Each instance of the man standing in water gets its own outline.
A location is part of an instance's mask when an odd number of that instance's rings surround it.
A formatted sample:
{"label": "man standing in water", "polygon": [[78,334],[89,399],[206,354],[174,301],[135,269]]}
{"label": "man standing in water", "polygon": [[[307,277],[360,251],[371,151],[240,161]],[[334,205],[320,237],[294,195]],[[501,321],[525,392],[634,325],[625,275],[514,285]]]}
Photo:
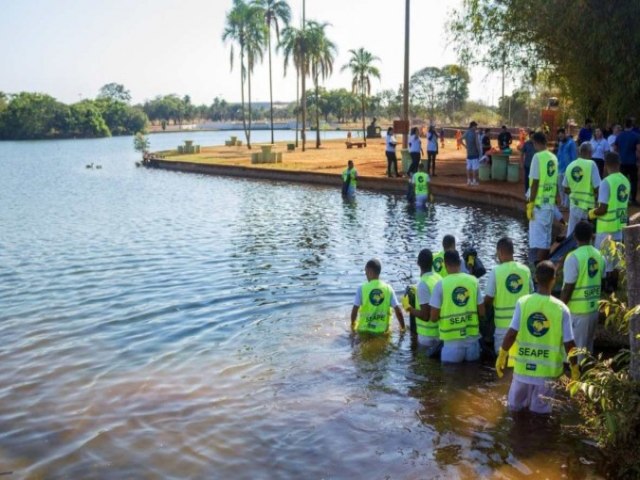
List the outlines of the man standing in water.
{"label": "man standing in water", "polygon": [[381,272],[381,262],[376,259],[370,259],[365,266],[366,283],[357,290],[351,315],[351,329],[359,333],[380,334],[388,333],[390,327],[391,309],[394,309],[401,331],[405,329],[403,313],[393,289],[387,284],[379,279]]}
{"label": "man standing in water", "polygon": [[[438,274],[443,278],[448,275],[444,259],[445,252],[450,251],[457,252],[456,247],[456,240],[454,236],[449,234],[444,236],[442,242],[443,250],[434,255],[433,262],[433,268],[434,272]],[[461,267],[461,272],[465,273],[469,273],[463,261]]]}
{"label": "man standing in water", "polygon": [[429,187],[430,179],[429,175],[424,170],[424,163],[418,163],[418,172],[414,174],[410,182],[413,186],[415,199],[415,205],[419,208],[424,208],[429,199],[430,195]]}
{"label": "man standing in water", "polygon": [[[485,293],[485,307],[488,311],[493,305],[494,311],[494,321],[495,325],[494,342],[495,353],[498,354],[511,322],[517,301],[523,296],[534,292],[534,287],[529,268],[526,266],[514,261],[514,247],[512,239],[508,237],[503,237],[497,242],[496,253],[499,263],[490,273],[487,281]],[[513,358],[516,352],[512,349],[509,353],[509,366],[513,366]]]}
{"label": "man standing in water", "polygon": [[[555,266],[550,261],[542,261],[537,265],[535,274],[538,285],[538,293],[525,296],[518,300],[510,327],[505,337],[496,362],[497,377],[502,378],[509,351],[517,340],[518,344],[513,378],[508,396],[508,408],[515,412],[525,410],[541,414],[551,414],[552,406],[549,400],[554,394],[552,382],[563,374],[563,348],[569,354],[575,346],[570,313],[566,305],[551,295],[556,277]],[[569,357],[572,380],[579,380],[580,372],[575,355]]]}
{"label": "man standing in water", "polygon": [[444,342],[441,357],[442,363],[460,363],[464,361],[476,361],[480,358],[479,329],[480,317],[484,317],[484,303],[479,288],[477,278],[460,272],[461,260],[457,251],[448,251],[443,254],[448,275],[436,284],[431,295],[431,322],[438,322],[440,339]]}
{"label": "man standing in water", "polygon": [[353,160],[349,160],[347,168],[342,175],[343,185],[342,194],[345,196],[351,196],[355,195],[356,191],[357,183],[357,171],[355,170]]}
{"label": "man standing in water", "polygon": [[536,132],[533,136],[533,141],[536,152],[532,160],[530,175],[530,184],[529,201],[527,205],[527,217],[529,221],[529,248],[536,253],[535,260],[541,261],[547,258],[550,250],[555,207],[557,202],[558,184],[558,161],[555,155],[548,150],[546,136],[540,132]]}
{"label": "man standing in water", "polygon": [[436,285],[442,278],[436,273],[432,272],[433,260],[433,253],[428,249],[424,249],[420,251],[417,259],[417,263],[420,269],[420,280],[417,285],[414,305],[407,304],[405,307],[408,313],[416,318],[416,327],[418,344],[429,349],[429,354],[435,354],[441,343],[439,337],[438,324],[430,320],[430,306],[431,296]]}

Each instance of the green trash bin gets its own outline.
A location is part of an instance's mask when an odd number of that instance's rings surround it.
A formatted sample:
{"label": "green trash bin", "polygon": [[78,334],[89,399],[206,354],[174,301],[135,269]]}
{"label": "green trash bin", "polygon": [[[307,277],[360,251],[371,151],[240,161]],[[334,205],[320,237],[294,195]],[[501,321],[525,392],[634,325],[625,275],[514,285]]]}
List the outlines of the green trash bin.
{"label": "green trash bin", "polygon": [[502,154],[492,154],[492,161],[491,176],[493,180],[502,181],[506,181],[508,172],[508,164],[509,156]]}
{"label": "green trash bin", "polygon": [[479,168],[479,180],[482,182],[490,181],[491,179],[491,166],[488,164],[481,164]]}
{"label": "green trash bin", "polygon": [[517,163],[512,163],[507,166],[509,167],[508,168],[507,181],[511,183],[519,183],[520,179],[520,167]]}

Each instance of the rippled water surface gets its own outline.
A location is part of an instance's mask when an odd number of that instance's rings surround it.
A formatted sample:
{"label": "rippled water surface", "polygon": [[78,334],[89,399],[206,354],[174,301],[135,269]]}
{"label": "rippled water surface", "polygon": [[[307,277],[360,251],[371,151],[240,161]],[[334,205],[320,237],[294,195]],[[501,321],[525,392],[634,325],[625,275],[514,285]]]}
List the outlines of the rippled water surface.
{"label": "rippled water surface", "polygon": [[[0,143],[0,473],[11,472],[6,478],[265,478],[584,478],[592,475],[597,453],[577,437],[575,415],[563,404],[548,423],[532,419],[515,420],[504,411],[508,380],[498,382],[490,365],[470,365],[446,369],[412,349],[410,338],[394,333],[390,339],[359,343],[349,335],[348,318],[356,288],[364,280],[363,265],[371,255],[383,259],[383,276],[399,290],[417,279],[416,253],[425,246],[436,248],[443,234],[450,233],[474,243],[489,268],[492,264],[496,238],[509,233],[524,251],[525,231],[521,221],[492,209],[442,204],[423,214],[408,211],[402,198],[359,192],[356,204],[344,203],[337,190],[136,169],[131,137],[99,140]],[[153,148],[164,148],[181,142],[181,135],[152,136]],[[90,161],[104,166],[100,171],[84,168]]]}

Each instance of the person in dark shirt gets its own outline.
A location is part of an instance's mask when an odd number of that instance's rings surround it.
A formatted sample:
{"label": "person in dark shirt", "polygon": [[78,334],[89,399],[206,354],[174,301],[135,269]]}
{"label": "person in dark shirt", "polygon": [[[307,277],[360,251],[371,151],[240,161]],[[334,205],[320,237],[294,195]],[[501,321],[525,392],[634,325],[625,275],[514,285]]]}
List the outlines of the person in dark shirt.
{"label": "person in dark shirt", "polygon": [[591,119],[586,119],[584,127],[580,129],[578,136],[577,144],[578,146],[585,142],[591,141],[593,134],[592,123]]}
{"label": "person in dark shirt", "polygon": [[536,152],[532,139],[534,132],[533,130],[529,130],[528,139],[523,145],[521,151],[521,160],[523,164],[525,173],[524,177],[525,193],[529,188],[529,176],[532,160]]}
{"label": "person in dark shirt", "polygon": [[511,133],[507,130],[507,126],[503,125],[502,130],[498,136],[498,142],[500,150],[504,150],[510,148],[511,144],[512,144],[513,140]]}
{"label": "person in dark shirt", "polygon": [[614,144],[614,148],[619,155],[621,163],[620,168],[620,172],[628,178],[630,183],[631,191],[629,202],[632,205],[639,205],[636,198],[638,187],[638,161],[640,158],[640,136],[633,131],[633,119],[629,118],[625,120],[625,129],[616,138]]}

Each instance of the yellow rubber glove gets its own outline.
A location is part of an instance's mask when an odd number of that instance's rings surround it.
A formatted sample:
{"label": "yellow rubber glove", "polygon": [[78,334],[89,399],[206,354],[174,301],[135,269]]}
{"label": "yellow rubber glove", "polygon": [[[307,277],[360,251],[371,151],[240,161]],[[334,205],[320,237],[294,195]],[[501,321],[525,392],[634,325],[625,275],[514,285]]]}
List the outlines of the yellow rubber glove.
{"label": "yellow rubber glove", "polygon": [[535,206],[533,202],[528,202],[526,206],[526,209],[527,219],[530,221],[534,220],[534,210]]}
{"label": "yellow rubber glove", "polygon": [[502,378],[504,374],[504,370],[507,364],[508,352],[501,347],[500,348],[498,355],[495,366],[498,378]]}
{"label": "yellow rubber glove", "polygon": [[409,296],[405,294],[402,298],[402,305],[405,310],[408,311],[411,305],[410,306],[410,301]]}
{"label": "yellow rubber glove", "polygon": [[596,212],[596,208],[589,210],[588,215],[589,220],[595,220],[597,217]]}
{"label": "yellow rubber glove", "polygon": [[581,377],[580,369],[578,364],[570,364],[571,378],[572,381],[579,381]]}

